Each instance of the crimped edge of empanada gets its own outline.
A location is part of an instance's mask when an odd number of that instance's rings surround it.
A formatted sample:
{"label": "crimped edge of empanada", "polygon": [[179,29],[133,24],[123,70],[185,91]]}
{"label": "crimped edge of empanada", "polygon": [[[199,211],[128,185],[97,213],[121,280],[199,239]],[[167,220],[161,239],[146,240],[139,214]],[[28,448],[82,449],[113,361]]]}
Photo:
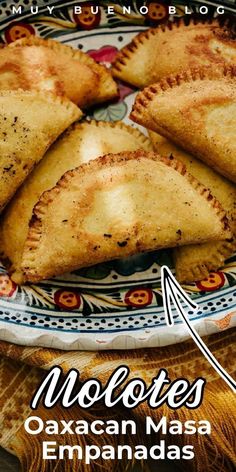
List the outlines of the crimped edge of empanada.
{"label": "crimped edge of empanada", "polygon": [[155,153],[139,150],[132,152],[124,152],[116,154],[108,154],[83,164],[75,169],[65,173],[55,186],[50,190],[43,193],[40,199],[33,209],[33,214],[29,226],[29,230],[22,260],[22,270],[25,280],[31,281],[38,280],[37,274],[35,277],[35,272],[37,272],[37,260],[34,256],[34,252],[36,251],[39,244],[42,232],[42,222],[48,206],[54,199],[56,195],[65,189],[70,186],[71,177],[85,173],[90,166],[92,171],[102,168],[104,166],[110,166],[115,165],[120,162],[125,162],[134,159],[138,160],[143,158],[156,160],[161,162],[175,170],[185,177],[195,190],[209,202],[221,221],[223,231],[229,230],[228,220],[225,212],[220,203],[211,194],[209,190],[194,177],[186,171],[186,167],[179,161],[173,158],[162,157]]}
{"label": "crimped edge of empanada", "polygon": [[40,97],[44,100],[46,99],[51,102],[58,103],[59,103],[63,106],[68,110],[74,111],[76,115],[79,119],[83,114],[82,110],[69,99],[65,96],[59,96],[49,91],[26,90],[25,90],[20,88],[16,90],[4,90],[0,91],[0,97],[5,96],[14,96],[14,95],[18,96],[22,95],[27,96],[37,97],[36,96]]}
{"label": "crimped edge of empanada", "polygon": [[[166,30],[174,31],[182,27],[188,28],[189,26],[196,25],[205,25],[214,26],[222,28],[222,38],[225,41],[231,41],[235,36],[234,30],[236,22],[230,18],[219,19],[221,18],[209,19],[200,19],[184,17],[185,18],[178,18],[173,21],[168,21],[155,27],[145,30],[140,33],[127,45],[122,48],[117,54],[113,62],[112,67],[112,74],[118,78],[123,78],[121,76],[123,68],[125,68],[128,63],[130,58],[134,55],[139,48],[144,42],[149,40],[150,37],[159,35],[161,33],[165,33]],[[225,28],[227,28],[227,33],[232,33],[232,38],[227,36],[225,32]]]}
{"label": "crimped edge of empanada", "polygon": [[[141,92],[138,93],[131,111],[130,117],[133,121],[144,125],[148,128],[157,131],[158,124],[155,122],[155,129],[153,128],[152,123],[149,122],[148,113],[146,113],[148,106],[157,95],[186,83],[193,82],[199,80],[210,80],[223,78],[236,80],[236,65],[229,64],[216,67],[210,66],[196,67],[179,73],[175,75],[171,75],[161,80],[156,83],[144,88]],[[160,135],[162,130],[160,126]]]}
{"label": "crimped edge of empanada", "polygon": [[[45,39],[32,35],[25,38],[19,39],[5,46],[6,47],[15,48],[13,47],[36,46],[40,46],[45,47],[57,52],[60,52],[67,55],[92,68],[100,77],[103,89],[106,90],[108,98],[115,98],[118,94],[118,88],[116,83],[113,78],[111,73],[104,65],[97,63],[94,59],[84,52],[76,49],[68,45],[63,44],[58,41],[50,39]],[[98,92],[98,97],[100,94]]]}
{"label": "crimped edge of empanada", "polygon": [[76,129],[81,129],[85,126],[90,125],[95,126],[98,128],[104,128],[108,129],[113,128],[117,128],[123,130],[124,130],[131,135],[132,135],[139,141],[140,145],[145,144],[149,146],[150,150],[150,152],[154,150],[153,149],[152,143],[150,138],[143,133],[137,128],[127,124],[122,121],[109,122],[105,121],[97,121],[95,120],[87,121],[86,120],[81,122],[72,124],[71,127],[66,130],[66,133],[70,131],[71,128]]}
{"label": "crimped edge of empanada", "polygon": [[[121,121],[112,122],[91,120],[89,121],[85,120],[81,122],[75,122],[71,125],[62,133],[57,140],[57,143],[64,139],[69,135],[75,130],[81,131],[88,126],[95,126],[98,128],[108,129],[106,130],[117,128],[125,131],[129,134],[135,137],[137,142],[140,146],[145,145],[148,147],[150,152],[154,150],[150,138],[142,133],[139,129],[125,123]],[[0,228],[0,259],[8,270],[11,275],[15,270],[14,265],[8,257],[4,252],[3,247],[3,243],[1,243],[1,225]]]}
{"label": "crimped edge of empanada", "polygon": [[[224,266],[226,260],[233,255],[236,250],[236,239],[231,240],[227,240],[223,242],[219,242],[219,247],[215,249],[214,260],[211,256],[211,260],[207,259],[202,262],[201,264],[197,264],[191,267],[191,266],[184,267],[179,270],[178,266],[175,265],[176,277],[180,283],[189,283],[197,281],[202,280],[206,277],[208,277],[210,272],[218,270]],[[174,253],[174,263],[175,261],[175,251]]]}

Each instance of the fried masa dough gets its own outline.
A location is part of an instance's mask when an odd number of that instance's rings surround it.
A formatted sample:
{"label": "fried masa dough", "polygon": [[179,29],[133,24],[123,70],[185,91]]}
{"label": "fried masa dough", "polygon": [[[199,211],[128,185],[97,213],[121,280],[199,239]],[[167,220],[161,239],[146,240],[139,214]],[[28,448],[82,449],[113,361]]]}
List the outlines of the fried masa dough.
{"label": "fried masa dough", "polygon": [[110,71],[104,66],[97,63],[87,54],[53,40],[47,40],[33,36],[18,40],[0,49],[0,90],[8,89],[41,90],[51,91],[59,95],[65,95],[72,101],[82,108],[114,98],[117,94],[117,86],[111,75]]}
{"label": "fried masa dough", "polygon": [[184,167],[180,162],[140,150],[135,152],[126,152],[110,155],[91,161],[64,175],[54,188],[44,193],[35,207],[31,221],[23,255],[22,270],[27,281],[34,282],[69,271],[101,262],[126,256],[139,252],[212,239],[227,238],[230,234],[225,213],[221,206],[199,182],[186,172]]}
{"label": "fried masa dough", "polygon": [[184,70],[201,65],[219,64],[232,62],[234,65],[236,61],[236,35],[233,25],[228,21],[211,20],[203,21],[181,19],[160,26],[156,28],[152,28],[137,35],[132,42],[123,48],[117,55],[112,70],[114,76],[129,83],[141,88],[156,82],[165,77],[172,74],[176,74]]}
{"label": "fried masa dough", "polygon": [[8,91],[0,93],[0,212],[14,194],[17,189],[31,171],[34,165],[40,161],[47,149],[58,136],[72,123],[82,115],[80,109],[66,98],[55,97],[50,94],[37,92],[15,91],[10,92]]}
{"label": "fried masa dough", "polygon": [[202,160],[215,170],[236,183],[236,142],[235,138],[236,128],[236,66],[229,66],[216,69],[210,68],[197,69],[184,72],[176,76],[171,76],[147,88],[137,96],[131,115],[133,120],[164,136]]}
{"label": "fried masa dough", "polygon": [[2,253],[2,259],[5,259],[12,275],[12,279],[18,283],[23,283],[23,275],[21,269],[22,256],[24,245],[27,235],[29,222],[32,215],[33,208],[43,192],[53,187],[65,172],[78,166],[83,163],[92,159],[110,152],[118,152],[126,150],[132,151],[141,148],[147,151],[153,150],[150,140],[135,128],[126,125],[120,122],[113,123],[92,121],[75,124],[63,134],[53,146],[49,149],[44,158],[21,187],[8,206],[2,217],[0,229],[0,250]]}
{"label": "fried masa dough", "polygon": [[180,282],[192,282],[197,280],[201,280],[208,276],[210,271],[215,271],[224,265],[225,260],[233,254],[236,250],[236,189],[234,185],[211,169],[200,161],[176,146],[165,138],[153,132],[149,132],[150,136],[156,151],[165,156],[170,156],[172,155],[182,162],[186,167],[187,171],[200,181],[205,186],[210,189],[211,193],[217,198],[226,211],[233,237],[230,241],[216,241],[208,243],[178,247],[174,251],[175,268],[177,277]]}

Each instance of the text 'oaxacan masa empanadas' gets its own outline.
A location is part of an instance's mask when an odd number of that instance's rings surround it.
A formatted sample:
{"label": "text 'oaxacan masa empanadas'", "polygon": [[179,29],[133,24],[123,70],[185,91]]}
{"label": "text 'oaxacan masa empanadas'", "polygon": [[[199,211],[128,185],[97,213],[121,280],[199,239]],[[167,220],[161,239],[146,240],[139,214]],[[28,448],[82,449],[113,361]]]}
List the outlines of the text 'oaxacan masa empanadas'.
{"label": "text 'oaxacan masa empanadas'", "polygon": [[177,161],[140,150],[132,153],[127,152],[107,155],[82,165],[76,169],[66,173],[54,188],[44,193],[35,207],[31,221],[22,261],[22,270],[27,281],[34,282],[68,271],[144,251],[214,239],[230,237],[226,215],[219,203],[211,196],[209,191],[184,170],[184,166]]}
{"label": "text 'oaxacan masa empanadas'", "polygon": [[[23,276],[21,268],[23,250],[28,231],[29,222],[31,218],[33,209],[43,192],[53,187],[65,172],[72,169],[89,160],[111,152],[115,153],[126,150],[131,151],[141,148],[147,151],[153,150],[150,140],[136,129],[120,122],[112,123],[91,121],[76,124],[66,131],[48,151],[42,160],[18,191],[10,203],[2,216],[0,230],[0,250],[2,259],[6,261],[12,275],[13,280],[18,283],[23,283]],[[63,224],[62,229],[66,226]]]}
{"label": "text 'oaxacan masa empanadas'", "polygon": [[192,282],[197,280],[201,280],[208,276],[210,271],[214,271],[223,266],[226,259],[233,255],[236,250],[236,189],[235,185],[192,156],[181,149],[165,138],[153,132],[149,133],[156,151],[165,156],[174,156],[186,166],[187,171],[200,181],[205,187],[209,188],[212,193],[222,205],[226,212],[232,232],[232,239],[223,241],[212,241],[208,243],[184,246],[174,249],[174,256],[176,273],[177,277],[180,282]]}
{"label": "text 'oaxacan masa empanadas'", "polygon": [[104,66],[97,63],[87,54],[53,40],[47,40],[33,36],[18,40],[0,49],[0,90],[9,89],[40,90],[51,91],[59,95],[65,95],[72,101],[82,108],[114,98],[117,94],[117,86],[111,75],[110,71]]}
{"label": "text 'oaxacan masa empanadas'", "polygon": [[81,117],[82,113],[79,108],[67,99],[39,92],[13,91],[0,93],[0,212],[14,194],[17,189],[31,171],[34,165],[40,161],[47,149],[58,136],[72,123]]}
{"label": "text 'oaxacan masa empanadas'", "polygon": [[202,160],[215,170],[236,183],[236,66],[215,69],[209,68],[198,69],[184,72],[176,76],[171,76],[147,88],[137,96],[131,115],[133,120],[164,136]]}
{"label": "text 'oaxacan masa empanadas'", "polygon": [[236,35],[233,26],[229,20],[223,22],[216,19],[203,21],[190,20],[185,18],[142,32],[135,37],[132,42],[123,48],[117,55],[112,70],[114,76],[120,79],[142,88],[156,82],[169,75],[179,73],[184,70],[198,66],[203,66],[213,64],[216,66],[225,62],[235,64],[236,62]]}

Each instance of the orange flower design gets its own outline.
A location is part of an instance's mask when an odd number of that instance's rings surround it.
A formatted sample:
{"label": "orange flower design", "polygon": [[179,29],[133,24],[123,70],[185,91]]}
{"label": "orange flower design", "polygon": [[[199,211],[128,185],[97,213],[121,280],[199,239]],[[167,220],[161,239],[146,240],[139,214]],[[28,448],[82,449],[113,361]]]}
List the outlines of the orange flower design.
{"label": "orange flower design", "polygon": [[212,322],[222,331],[228,329],[230,326],[231,321],[232,317],[236,315],[236,312],[233,312],[228,314],[223,318],[218,320],[210,319],[209,319],[205,321]]}

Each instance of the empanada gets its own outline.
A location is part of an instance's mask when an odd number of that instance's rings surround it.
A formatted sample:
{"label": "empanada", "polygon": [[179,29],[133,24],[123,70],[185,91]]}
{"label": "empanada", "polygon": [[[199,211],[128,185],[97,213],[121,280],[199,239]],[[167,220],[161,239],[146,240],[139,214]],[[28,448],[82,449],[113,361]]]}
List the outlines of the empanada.
{"label": "empanada", "polygon": [[0,92],[0,212],[14,194],[17,189],[31,171],[34,165],[38,163],[54,140],[72,123],[82,115],[80,109],[66,98],[62,98],[56,97],[51,94],[36,92],[15,91],[11,92]]}
{"label": "empanada", "polygon": [[20,39],[8,45],[0,50],[0,90],[21,88],[25,90],[42,90],[51,91],[60,95],[64,94],[72,101],[82,108],[114,98],[117,94],[117,86],[111,75],[110,71],[105,67],[97,63],[87,54],[53,40],[47,40],[32,36],[32,37]]}
{"label": "empanada", "polygon": [[177,277],[180,282],[192,282],[197,280],[201,280],[208,276],[210,271],[214,271],[223,266],[226,259],[231,256],[236,250],[236,189],[234,185],[204,164],[172,143],[170,141],[154,132],[150,132],[150,134],[155,150],[166,157],[172,155],[183,162],[187,170],[205,186],[210,189],[211,193],[217,198],[226,211],[233,236],[232,240],[226,241],[216,241],[208,243],[178,247],[174,251],[175,268]]}
{"label": "empanada", "polygon": [[112,70],[114,76],[138,87],[142,88],[159,80],[169,75],[179,73],[183,70],[202,65],[229,63],[235,64],[236,60],[236,36],[232,26],[229,22],[220,22],[216,19],[214,20],[200,21],[184,19],[180,19],[173,23],[169,22],[156,28],[152,28],[137,35],[132,42],[123,48],[117,55]]}
{"label": "empanada", "polygon": [[180,162],[140,150],[130,153],[111,154],[91,161],[64,175],[54,188],[44,193],[35,207],[31,221],[22,259],[22,270],[27,281],[34,282],[82,267],[148,250],[229,237],[230,233],[226,216],[221,206],[197,180],[185,171],[184,167]]}
{"label": "empanada", "polygon": [[65,172],[78,166],[83,163],[92,159],[110,152],[119,152],[125,150],[131,151],[141,148],[147,151],[153,150],[150,140],[136,129],[119,122],[112,123],[91,121],[93,122],[85,122],[74,125],[64,133],[53,146],[49,149],[44,158],[24,183],[8,206],[2,217],[0,232],[0,250],[2,254],[2,259],[6,260],[14,281],[21,284],[23,280],[21,269],[22,252],[27,235],[29,222],[32,214],[33,208],[44,191],[53,187]]}
{"label": "empanada", "polygon": [[205,162],[211,167],[234,182],[236,181],[236,66],[229,66],[216,69],[208,68],[198,69],[184,72],[176,76],[171,76],[147,88],[137,96],[131,115],[133,120],[170,139],[180,146]]}

